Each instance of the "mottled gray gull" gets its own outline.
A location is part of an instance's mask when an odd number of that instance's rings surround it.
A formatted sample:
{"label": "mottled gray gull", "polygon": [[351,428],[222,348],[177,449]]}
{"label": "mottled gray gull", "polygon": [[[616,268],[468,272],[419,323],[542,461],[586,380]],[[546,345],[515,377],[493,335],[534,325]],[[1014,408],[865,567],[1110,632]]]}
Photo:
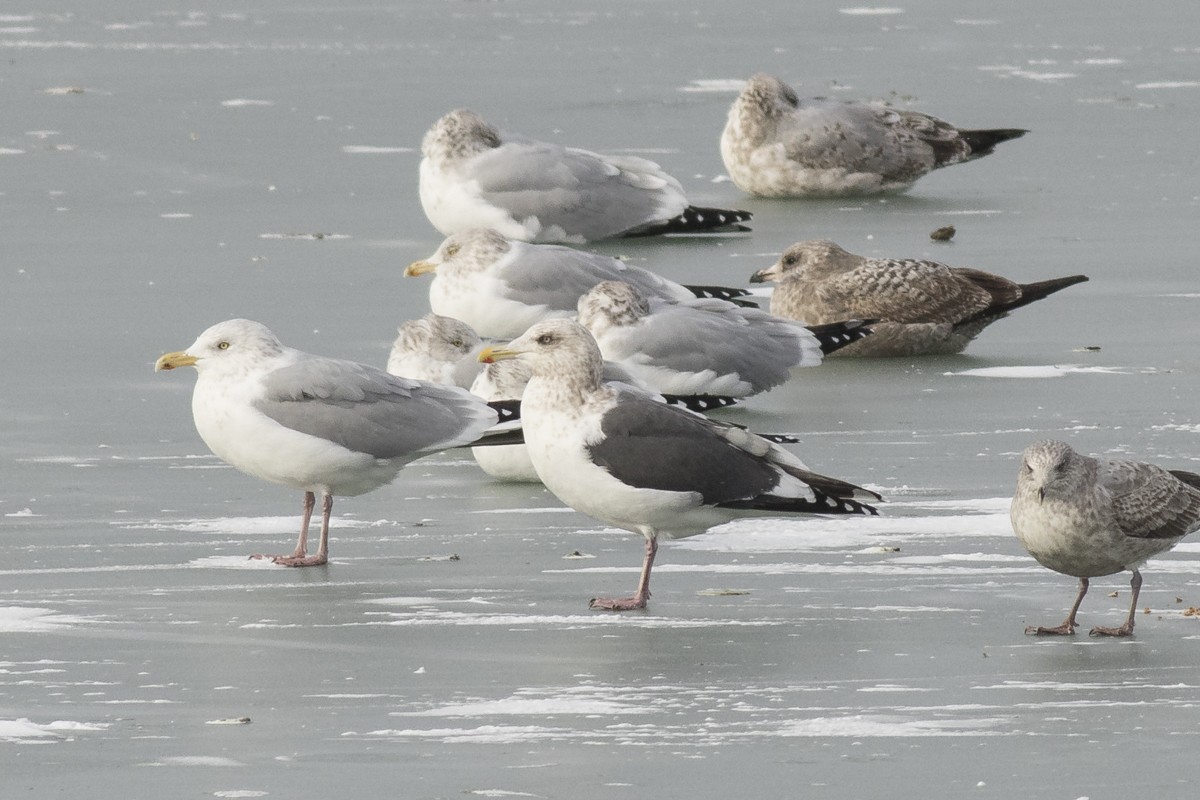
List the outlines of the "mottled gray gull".
{"label": "mottled gray gull", "polygon": [[689,203],[679,182],[650,160],[629,156],[612,156],[502,133],[471,110],[458,108],[436,121],[423,138],[419,175],[420,201],[431,224],[446,236],[475,227],[493,227],[511,238],[534,241],[581,243],[611,237],[741,230],[751,215],[745,211],[694,207]]}
{"label": "mottled gray gull", "polygon": [[515,358],[529,365],[532,374],[522,400],[522,417],[531,461],[544,484],[566,505],[610,524],[645,536],[645,556],[637,591],[629,598],[593,598],[591,607],[615,610],[643,609],[650,595],[649,582],[660,536],[678,538],[694,535],[749,512],[792,513],[875,514],[863,500],[880,498],[874,493],[841,480],[818,475],[785,449],[749,432],[656,401],[642,393],[601,382],[601,354],[592,336],[575,321],[554,318],[537,324],[507,346],[483,349],[479,357],[483,362]]}
{"label": "mottled gray gull", "polygon": [[820,365],[824,354],[868,333],[857,321],[834,324],[834,330],[822,329],[820,336],[797,322],[780,318],[756,308],[744,308],[720,299],[666,299],[644,296],[636,286],[620,281],[606,281],[596,285],[579,300],[577,320],[593,335],[605,360],[616,362],[657,392],[674,395],[703,395],[745,398],[787,382],[795,368]]}
{"label": "mottled gray gull", "polygon": [[482,337],[512,339],[536,322],[551,317],[574,317],[579,297],[604,280],[619,280],[635,285],[647,296],[682,299],[708,295],[735,301],[749,291],[732,287],[684,286],[652,272],[611,257],[557,245],[532,244],[507,238],[494,229],[476,228],[447,237],[430,258],[413,262],[404,271],[409,278],[435,272],[429,291],[430,306],[433,312],[465,321]]}
{"label": "mottled gray gull", "polygon": [[1079,275],[1023,284],[981,270],[952,267],[933,261],[912,259],[866,258],[848,252],[830,241],[814,240],[797,243],[786,249],[775,264],[752,275],[750,282],[773,281],[777,283],[770,301],[771,314],[815,324],[853,318],[875,318],[872,335],[838,350],[838,356],[905,356],[960,353],[985,328],[1011,311],[1089,278]]}
{"label": "mottled gray gull", "polygon": [[1071,635],[1076,629],[1076,614],[1089,587],[1089,578],[1132,571],[1130,604],[1126,621],[1118,627],[1092,627],[1091,635],[1127,636],[1133,633],[1137,602],[1142,582],[1140,567],[1150,557],[1170,549],[1186,535],[1200,529],[1200,475],[1180,470],[1169,470],[1139,461],[1084,456],[1062,441],[1045,440],[1030,445],[1025,449],[1009,514],[1018,540],[1040,564],[1058,572],[1079,578],[1079,591],[1065,621],[1056,627],[1028,626],[1026,634]]}
{"label": "mottled gray gull", "polygon": [[430,313],[423,317],[406,321],[400,325],[389,355],[386,371],[393,375],[412,379],[468,388],[480,371],[480,365],[475,356],[484,345],[476,331],[466,323],[451,317]]}
{"label": "mottled gray gull", "polygon": [[720,142],[723,160],[733,183],[750,194],[768,197],[809,197],[872,194],[907,190],[922,176],[937,168],[969,161],[991,154],[997,144],[1024,135],[1024,129],[965,130],[923,113],[893,108],[883,104],[815,97],[801,99],[791,87],[773,76],[760,73],[751,77],[731,107]]}
{"label": "mottled gray gull", "polygon": [[[467,390],[399,378],[365,364],[313,355],[283,345],[269,329],[257,322],[236,318],[216,324],[203,332],[187,350],[165,354],[156,361],[156,371],[194,365],[198,374],[191,402],[197,433],[217,456],[244,473],[304,492],[303,517],[296,549],[289,555],[272,557],[276,564],[299,567],[320,565],[327,562],[329,524],[334,495],[356,496],[390,483],[405,464],[426,454],[473,443],[498,421],[497,412]],[[322,520],[319,546],[315,555],[307,553],[307,534],[317,492],[322,495]]]}

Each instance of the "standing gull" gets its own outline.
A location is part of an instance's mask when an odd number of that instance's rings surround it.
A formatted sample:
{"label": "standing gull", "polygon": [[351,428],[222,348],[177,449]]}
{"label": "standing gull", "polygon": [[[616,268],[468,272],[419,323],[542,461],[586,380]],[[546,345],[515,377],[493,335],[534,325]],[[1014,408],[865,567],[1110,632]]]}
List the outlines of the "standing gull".
{"label": "standing gull", "polygon": [[814,332],[794,321],[782,319],[755,308],[744,308],[719,299],[670,300],[645,297],[635,286],[619,281],[605,281],[594,287],[578,301],[578,321],[593,335],[604,358],[622,365],[643,382],[662,394],[723,396],[743,399],[787,382],[792,369],[820,365],[823,353],[830,352],[868,334],[858,321],[835,324]]}
{"label": "standing gull", "polygon": [[615,610],[644,609],[659,536],[678,538],[694,535],[751,511],[794,513],[875,514],[875,510],[861,500],[880,498],[876,494],[843,481],[813,473],[788,451],[740,428],[716,422],[601,380],[601,355],[592,336],[575,321],[556,319],[539,323],[505,347],[488,347],[478,356],[483,362],[515,358],[529,365],[532,375],[522,400],[522,416],[530,458],[544,484],[565,504],[607,523],[645,536],[645,556],[637,591],[629,598],[593,598],[591,607]]}
{"label": "standing gull", "polygon": [[1079,578],[1079,591],[1065,621],[1056,627],[1027,626],[1026,634],[1073,635],[1077,612],[1089,586],[1089,578],[1132,571],[1130,607],[1126,621],[1119,627],[1093,627],[1090,635],[1131,636],[1142,579],[1139,567],[1149,558],[1168,550],[1188,534],[1200,529],[1200,475],[1131,460],[1091,457],[1077,453],[1065,442],[1049,440],[1036,442],[1025,449],[1010,512],[1013,529],[1022,544],[1039,563],[1055,571]]}
{"label": "standing gull", "polygon": [[[187,350],[165,354],[157,360],[155,371],[194,366],[198,373],[192,400],[193,420],[202,439],[217,456],[245,473],[304,492],[303,516],[297,546],[291,555],[272,557],[277,564],[299,567],[321,565],[327,562],[329,525],[334,495],[356,496],[390,483],[406,463],[427,454],[472,443],[497,421],[497,413],[482,400],[462,389],[397,378],[367,365],[309,354],[283,345],[269,329],[257,322],[237,318],[210,326]],[[322,521],[319,547],[314,555],[307,554],[307,534],[317,492],[322,495]]]}
{"label": "standing gull", "polygon": [[679,182],[650,160],[628,156],[609,156],[502,133],[469,109],[457,109],[438,119],[423,138],[419,177],[420,201],[432,225],[446,235],[481,226],[492,227],[513,238],[531,241],[561,241],[577,243],[612,237],[747,229],[739,224],[751,218],[750,212],[690,206]]}
{"label": "standing gull", "polygon": [[960,353],[984,328],[1012,311],[1089,278],[1078,275],[1025,284],[976,269],[950,267],[934,261],[909,259],[867,258],[848,252],[832,242],[814,239],[791,245],[775,264],[752,275],[750,282],[775,281],[777,285],[770,299],[770,313],[814,324],[852,318],[871,318],[879,321],[872,325],[873,334],[838,351],[839,356],[905,356]]}
{"label": "standing gull", "polygon": [[403,273],[410,278],[435,272],[429,291],[430,304],[433,312],[465,321],[482,337],[513,339],[534,323],[550,317],[574,317],[579,297],[604,280],[618,280],[635,285],[644,295],[676,299],[709,296],[733,300],[750,293],[744,289],[708,286],[685,286],[611,257],[556,245],[539,245],[509,239],[494,229],[474,228],[448,237],[428,259],[415,261]]}
{"label": "standing gull", "polygon": [[1024,129],[965,130],[923,113],[896,109],[879,103],[851,102],[820,97],[800,99],[791,87],[774,77],[760,73],[751,77],[731,107],[720,143],[723,160],[733,182],[747,193],[768,197],[794,197],[860,195],[903,191],[931,170],[987,156],[997,144],[1026,134]]}

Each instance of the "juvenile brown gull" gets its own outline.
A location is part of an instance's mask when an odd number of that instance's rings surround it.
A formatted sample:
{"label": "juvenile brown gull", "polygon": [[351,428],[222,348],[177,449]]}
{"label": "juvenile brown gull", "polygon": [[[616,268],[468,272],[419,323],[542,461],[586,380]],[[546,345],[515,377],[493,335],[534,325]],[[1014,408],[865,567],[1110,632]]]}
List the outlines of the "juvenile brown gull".
{"label": "juvenile brown gull", "polygon": [[1025,449],[1010,512],[1013,529],[1022,544],[1039,563],[1058,572],[1079,578],[1079,591],[1065,621],[1056,627],[1028,626],[1026,634],[1071,635],[1076,629],[1076,614],[1089,587],[1089,579],[1128,570],[1132,572],[1129,613],[1120,627],[1092,627],[1091,635],[1127,636],[1133,633],[1136,608],[1142,581],[1140,567],[1148,558],[1170,549],[1184,537],[1200,528],[1200,475],[1180,470],[1168,470],[1140,461],[1083,456],[1061,441],[1046,440],[1033,443]]}
{"label": "juvenile brown gull", "polygon": [[493,227],[511,238],[533,241],[563,241],[577,243],[611,237],[747,229],[739,224],[751,218],[750,212],[691,206],[679,182],[652,161],[630,156],[611,156],[500,132],[473,111],[458,108],[436,121],[423,138],[419,175],[420,201],[431,224],[446,236],[475,227]]}
{"label": "juvenile brown gull", "polygon": [[542,481],[564,504],[607,523],[645,536],[645,556],[638,587],[631,598],[593,598],[591,607],[615,610],[643,609],[650,594],[649,583],[659,535],[674,538],[691,536],[750,512],[793,513],[875,514],[875,509],[861,501],[879,496],[844,481],[812,473],[790,452],[738,427],[722,424],[601,380],[601,355],[592,336],[575,321],[557,319],[540,322],[507,346],[486,348],[479,356],[483,362],[514,358],[528,364],[532,372],[522,400],[522,416],[530,458]]}
{"label": "juvenile brown gull", "polygon": [[594,287],[578,301],[578,321],[593,335],[605,360],[616,362],[659,393],[677,395],[705,395],[741,398],[752,396],[788,381],[794,368],[819,366],[825,354],[869,333],[859,322],[839,323],[814,332],[794,321],[780,318],[756,308],[743,308],[723,300],[690,298],[683,300],[647,298],[635,286],[619,281],[606,281]]}
{"label": "juvenile brown gull", "polygon": [[732,106],[719,144],[729,176],[738,187],[751,194],[768,197],[809,197],[871,194],[903,191],[931,170],[988,156],[997,144],[1024,135],[1024,129],[965,130],[923,113],[893,108],[883,104],[815,97],[801,99],[789,85],[770,75],[760,73],[751,77]]}
{"label": "juvenile brown gull", "polygon": [[602,280],[619,280],[636,286],[646,296],[680,299],[709,295],[734,300],[748,294],[748,290],[729,287],[685,286],[612,257],[561,246],[532,244],[508,239],[496,230],[481,228],[468,230],[446,238],[431,257],[411,263],[404,272],[409,278],[435,272],[429,291],[430,306],[434,312],[464,321],[485,338],[514,339],[535,322],[552,317],[574,317],[579,298]]}
{"label": "juvenile brown gull", "polygon": [[[498,414],[481,399],[462,389],[399,378],[367,365],[313,355],[283,345],[271,331],[258,322],[235,318],[209,327],[186,350],[164,354],[156,362],[155,371],[194,366],[198,373],[191,403],[196,430],[215,455],[245,473],[304,492],[303,515],[297,546],[291,555],[272,557],[277,564],[300,567],[320,565],[327,562],[329,525],[334,495],[356,496],[390,483],[405,464],[426,454],[473,443],[498,421]],[[322,495],[322,522],[317,553],[307,554],[307,535],[317,492]]]}
{"label": "juvenile brown gull", "polygon": [[977,269],[950,267],[932,260],[868,258],[850,253],[831,241],[813,240],[790,245],[775,264],[752,275],[750,282],[774,281],[776,285],[770,300],[770,313],[812,325],[851,318],[873,318],[872,335],[837,351],[840,356],[905,356],[960,353],[988,325],[1007,316],[1009,312],[1089,278],[1079,275],[1023,284]]}

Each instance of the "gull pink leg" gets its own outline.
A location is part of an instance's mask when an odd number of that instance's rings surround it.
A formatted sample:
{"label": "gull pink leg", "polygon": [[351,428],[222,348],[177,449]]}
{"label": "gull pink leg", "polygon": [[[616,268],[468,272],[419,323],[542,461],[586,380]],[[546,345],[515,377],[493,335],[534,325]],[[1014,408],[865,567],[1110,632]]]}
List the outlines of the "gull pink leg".
{"label": "gull pink leg", "polygon": [[319,543],[317,552],[311,556],[306,556],[306,544],[308,523],[315,500],[313,493],[306,493],[305,504],[306,515],[300,541],[295,552],[289,556],[278,556],[273,559],[274,563],[292,567],[305,567],[325,565],[327,561],[329,530],[333,499],[332,494],[324,493],[322,499],[322,522]]}
{"label": "gull pink leg", "polygon": [[1065,621],[1057,627],[1028,626],[1025,630],[1026,635],[1073,635],[1076,627],[1076,614],[1089,588],[1089,578],[1080,578],[1079,591],[1072,607]]}
{"label": "gull pink leg", "polygon": [[1142,577],[1137,569],[1134,569],[1131,581],[1131,589],[1132,595],[1127,620],[1120,626],[1115,628],[1098,626],[1092,628],[1088,634],[1094,636],[1103,636],[1122,637],[1131,636],[1133,632],[1136,608],[1142,582]]}
{"label": "gull pink leg", "polygon": [[649,536],[646,540],[645,555],[641,574],[637,591],[633,596],[625,598],[595,598],[590,601],[589,608],[617,611],[644,609],[650,596],[649,585],[651,572],[657,549],[657,541],[656,536]]}

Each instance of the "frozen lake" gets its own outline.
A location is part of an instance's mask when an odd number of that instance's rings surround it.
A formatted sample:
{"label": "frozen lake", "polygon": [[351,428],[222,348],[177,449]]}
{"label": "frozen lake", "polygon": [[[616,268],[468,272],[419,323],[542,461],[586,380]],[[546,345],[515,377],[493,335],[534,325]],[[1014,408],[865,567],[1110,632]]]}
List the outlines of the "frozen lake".
{"label": "frozen lake", "polygon": [[[329,5],[101,3],[64,2],[51,11],[11,5],[0,14],[0,215],[6,254],[0,273],[0,372],[0,798],[330,797],[1055,798],[1194,797],[1200,661],[1200,539],[1148,563],[1134,639],[1037,641],[1023,626],[1062,620],[1076,583],[1038,567],[1012,536],[1007,513],[1021,448],[1038,437],[1066,438],[1081,452],[1128,455],[1174,468],[1200,470],[1196,127],[1200,120],[1200,5],[1186,0],[1148,4],[934,2],[882,8],[832,4],[500,1]],[[1082,272],[1092,279],[994,324],[962,357],[826,364],[725,416],[760,429],[800,433],[799,452],[814,469],[873,487],[889,498],[878,520],[747,520],[661,549],[650,610],[621,616],[587,610],[590,596],[633,589],[641,540],[564,509],[539,487],[494,484],[463,453],[438,455],[407,467],[394,486],[337,503],[330,566],[298,571],[245,560],[248,552],[290,550],[301,507],[298,494],[245,477],[211,457],[190,423],[190,373],[153,374],[153,360],[223,318],[253,317],[301,349],[383,365],[397,324],[428,311],[427,281],[402,278],[404,265],[431,254],[442,238],[423,217],[415,189],[420,138],[433,119],[460,105],[528,136],[653,158],[681,180],[694,202],[753,210],[752,235],[595,244],[681,282],[740,285],[797,239],[829,238],[862,255],[930,257],[1027,281]],[[740,79],[770,71],[808,94],[885,99],[968,126],[1030,128],[989,158],[928,175],[906,196],[864,200],[770,201],[746,197],[726,179],[716,143]],[[1116,624],[1127,606],[1127,575],[1094,581],[1080,624]],[[953,223],[952,243],[930,242],[929,231]]]}

